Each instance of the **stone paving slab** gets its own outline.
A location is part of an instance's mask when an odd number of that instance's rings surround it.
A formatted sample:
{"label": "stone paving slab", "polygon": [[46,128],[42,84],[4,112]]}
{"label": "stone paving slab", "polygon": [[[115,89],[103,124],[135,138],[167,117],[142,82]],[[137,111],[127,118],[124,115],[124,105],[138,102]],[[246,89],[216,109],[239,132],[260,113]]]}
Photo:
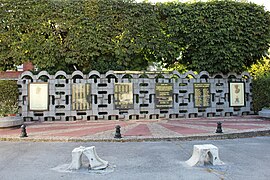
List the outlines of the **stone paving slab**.
{"label": "stone paving slab", "polygon": [[[8,128],[0,129],[0,140],[10,140],[19,141],[23,140],[28,141],[147,141],[170,140],[181,140],[204,139],[218,139],[242,137],[267,136],[270,134],[270,120],[261,118],[254,115],[253,116],[231,117],[227,117],[180,119],[165,119],[143,120],[136,120],[122,121],[116,120],[98,121],[94,120],[90,121],[83,120],[75,121],[69,121],[61,122],[63,121],[25,122],[28,137],[20,138],[21,132],[21,128]],[[122,139],[115,139],[114,137],[116,125],[120,125],[121,129]],[[222,122],[223,133],[219,134],[215,133],[217,124],[217,122]]]}

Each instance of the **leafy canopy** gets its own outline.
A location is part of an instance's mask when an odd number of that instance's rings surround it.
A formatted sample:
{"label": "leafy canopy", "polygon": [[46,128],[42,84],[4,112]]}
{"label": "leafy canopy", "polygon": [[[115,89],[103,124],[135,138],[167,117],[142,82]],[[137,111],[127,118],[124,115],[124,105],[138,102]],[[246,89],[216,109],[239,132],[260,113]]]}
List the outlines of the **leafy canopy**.
{"label": "leafy canopy", "polygon": [[265,56],[270,44],[270,17],[269,12],[264,11],[263,7],[255,4],[226,1],[219,1],[188,3],[160,3],[156,4],[144,3],[136,3],[132,1],[122,0],[31,0],[24,1],[17,0],[0,0],[0,70],[10,69],[26,61],[31,61],[41,70],[52,72],[63,70],[70,72],[76,69],[86,72],[93,70],[104,72],[111,70],[144,70],[152,62],[162,64],[168,67],[185,67],[191,70],[199,71],[206,70],[211,73],[220,72],[226,73],[232,71],[239,72],[244,70]]}

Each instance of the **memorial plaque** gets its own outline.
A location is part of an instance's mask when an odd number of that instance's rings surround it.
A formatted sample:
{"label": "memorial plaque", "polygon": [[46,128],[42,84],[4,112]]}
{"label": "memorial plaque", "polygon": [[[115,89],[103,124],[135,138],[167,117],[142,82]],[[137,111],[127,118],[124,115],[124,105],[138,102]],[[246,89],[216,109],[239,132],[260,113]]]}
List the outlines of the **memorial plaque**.
{"label": "memorial plaque", "polygon": [[229,90],[230,102],[230,106],[233,107],[241,107],[245,106],[245,93],[244,88],[245,90],[244,83],[245,82],[230,82],[229,85]]}
{"label": "memorial plaque", "polygon": [[211,105],[210,87],[210,83],[194,83],[194,107],[199,108],[210,107]]}
{"label": "memorial plaque", "polygon": [[132,83],[115,83],[114,88],[115,106],[116,109],[132,109],[133,107],[133,87]]}
{"label": "memorial plaque", "polygon": [[173,106],[173,84],[171,83],[156,83],[155,93],[156,97],[156,108],[162,109],[167,108],[172,108]]}
{"label": "memorial plaque", "polygon": [[72,84],[72,109],[75,110],[86,110],[91,109],[91,86],[88,82],[87,84]]}
{"label": "memorial plaque", "polygon": [[48,83],[30,83],[28,87],[29,103],[29,109],[33,111],[44,111],[48,110],[48,95],[49,91],[48,87]]}

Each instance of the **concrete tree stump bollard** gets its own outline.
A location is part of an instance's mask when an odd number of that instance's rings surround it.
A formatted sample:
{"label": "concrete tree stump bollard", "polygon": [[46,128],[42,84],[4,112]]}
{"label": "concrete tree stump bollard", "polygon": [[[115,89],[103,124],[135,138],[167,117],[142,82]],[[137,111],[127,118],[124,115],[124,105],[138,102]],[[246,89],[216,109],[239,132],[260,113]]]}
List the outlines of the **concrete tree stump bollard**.
{"label": "concrete tree stump bollard", "polygon": [[72,161],[68,169],[74,170],[78,170],[81,168],[82,164],[82,156],[83,154],[88,158],[89,162],[90,169],[97,170],[105,169],[108,165],[108,161],[102,160],[97,154],[95,148],[95,146],[87,147],[79,146],[81,147],[75,148],[72,152]]}
{"label": "concrete tree stump bollard", "polygon": [[192,157],[188,160],[185,162],[190,166],[203,166],[208,164],[217,165],[223,165],[224,163],[219,159],[218,148],[215,146],[211,144],[205,144],[203,145],[194,145],[193,150],[193,152]]}
{"label": "concrete tree stump bollard", "polygon": [[72,161],[69,167],[69,169],[76,170],[80,169],[82,165],[82,160],[81,160],[83,152],[85,147],[81,146],[80,147],[73,149],[72,154]]}
{"label": "concrete tree stump bollard", "polygon": [[89,160],[90,168],[91,169],[97,170],[104,169],[108,166],[108,161],[103,160],[100,158],[99,157],[96,152],[95,147],[96,146],[93,146],[85,148],[83,152]]}

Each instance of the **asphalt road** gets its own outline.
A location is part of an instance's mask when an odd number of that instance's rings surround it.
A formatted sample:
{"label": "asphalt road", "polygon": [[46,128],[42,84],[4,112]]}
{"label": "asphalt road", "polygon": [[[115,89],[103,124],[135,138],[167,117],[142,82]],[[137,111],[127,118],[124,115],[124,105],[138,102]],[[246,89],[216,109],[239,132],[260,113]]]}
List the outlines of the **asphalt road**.
{"label": "asphalt road", "polygon": [[[197,141],[169,141],[153,142],[127,142],[123,143],[95,142],[81,143],[65,142],[0,142],[0,180],[7,180],[66,180],[75,179],[82,180],[86,179],[105,180],[137,180],[146,178],[148,180],[203,180],[230,179],[237,180],[241,179],[250,180],[265,180],[270,178],[270,137],[256,137],[256,138],[221,140]],[[71,151],[75,148],[81,146],[92,146],[96,146],[96,150],[99,157],[109,162],[110,166],[105,170],[87,172],[87,159],[83,156],[84,167],[78,171],[68,171],[64,168],[71,162]],[[218,147],[220,159],[226,164],[222,166],[213,166],[191,167],[187,166],[184,162],[190,158],[195,144],[212,144]]]}

